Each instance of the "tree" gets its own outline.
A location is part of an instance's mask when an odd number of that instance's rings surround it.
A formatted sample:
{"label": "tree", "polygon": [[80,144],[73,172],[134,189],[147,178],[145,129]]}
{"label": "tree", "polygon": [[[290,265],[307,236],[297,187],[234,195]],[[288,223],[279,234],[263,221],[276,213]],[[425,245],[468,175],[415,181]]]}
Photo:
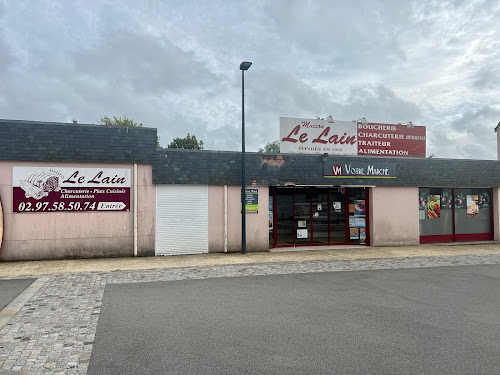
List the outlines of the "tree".
{"label": "tree", "polygon": [[202,140],[198,141],[195,135],[190,135],[189,132],[185,138],[174,138],[172,142],[167,146],[168,148],[177,149],[190,149],[203,150],[203,142]]}
{"label": "tree", "polygon": [[[106,116],[102,117],[98,122],[99,124],[104,125],[120,126],[129,127],[141,127],[144,125],[141,123],[137,123],[132,119],[127,118],[124,114],[123,118],[114,116],[113,117],[112,119]],[[159,142],[161,137],[157,136],[157,148],[162,148]]]}
{"label": "tree", "polygon": [[280,142],[279,140],[275,140],[277,141],[269,142],[263,147],[265,148],[260,148],[258,152],[261,153],[279,153],[280,151]]}
{"label": "tree", "polygon": [[118,117],[113,116],[113,119],[108,118],[110,117],[104,116],[98,122],[99,124],[104,125],[124,126],[129,127],[143,127],[142,123],[138,124],[132,119],[130,119],[125,116],[116,118]]}

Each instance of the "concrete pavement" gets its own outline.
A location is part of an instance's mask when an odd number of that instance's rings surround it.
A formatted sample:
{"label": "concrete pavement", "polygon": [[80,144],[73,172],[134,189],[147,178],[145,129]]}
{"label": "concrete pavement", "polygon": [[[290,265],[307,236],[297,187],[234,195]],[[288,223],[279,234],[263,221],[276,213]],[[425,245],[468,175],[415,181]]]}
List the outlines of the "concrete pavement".
{"label": "concrete pavement", "polygon": [[496,312],[500,310],[500,265],[333,272],[218,278],[195,280],[108,285],[105,292],[88,374],[194,374],[406,374],[497,374],[500,367],[499,317]]}
{"label": "concrete pavement", "polygon": [[45,275],[80,272],[103,272],[123,270],[165,269],[183,267],[193,267],[223,265],[250,264],[315,261],[325,261],[367,259],[421,257],[471,255],[500,254],[500,243],[489,242],[487,243],[407,246],[397,247],[371,247],[363,246],[349,247],[345,246],[325,247],[305,247],[277,249],[271,252],[251,252],[244,255],[237,253],[217,253],[194,255],[185,255],[161,257],[117,258],[41,261],[19,262],[8,262],[0,263],[0,277],[13,277]]}
{"label": "concrete pavement", "polygon": [[322,250],[300,251],[240,254],[213,254],[167,257],[82,260],[0,263],[0,281],[19,277],[23,278],[44,275],[45,283],[0,330],[0,375],[9,374],[53,373],[58,374],[86,374],[94,345],[97,327],[100,316],[106,285],[248,276],[300,274],[304,273],[393,269],[408,269],[451,266],[500,265],[500,243],[483,243],[471,245],[402,247],[395,248],[338,248]]}

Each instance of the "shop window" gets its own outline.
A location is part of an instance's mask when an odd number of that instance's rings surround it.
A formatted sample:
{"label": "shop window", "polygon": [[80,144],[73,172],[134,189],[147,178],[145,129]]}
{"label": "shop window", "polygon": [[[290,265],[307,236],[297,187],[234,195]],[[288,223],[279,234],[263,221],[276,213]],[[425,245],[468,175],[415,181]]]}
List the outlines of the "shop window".
{"label": "shop window", "polygon": [[367,222],[368,218],[366,205],[367,191],[363,188],[347,188],[341,187],[321,188],[317,187],[283,188],[274,189],[274,200],[269,202],[270,211],[269,238],[269,246],[299,246],[341,244],[368,244]]}
{"label": "shop window", "polygon": [[[420,236],[438,235],[443,236],[448,235],[453,236],[453,200],[452,189],[432,188],[419,188],[419,218]],[[452,237],[448,240],[453,241]]]}
{"label": "shop window", "polygon": [[294,206],[295,210],[294,214],[295,222],[295,244],[299,245],[302,244],[310,244],[312,232],[311,231],[311,203],[309,194],[303,190],[297,190],[294,197]]}
{"label": "shop window", "polygon": [[420,239],[421,243],[487,240],[492,240],[492,189],[486,189],[470,188],[464,189],[419,188],[419,213]]}
{"label": "shop window", "polygon": [[346,236],[346,209],[345,188],[332,188],[330,192],[330,237],[331,243],[347,243]]}
{"label": "shop window", "polygon": [[366,221],[365,192],[365,188],[349,188],[349,230],[348,235],[350,244],[366,244]]}
{"label": "shop window", "polygon": [[457,235],[464,234],[482,234],[491,233],[491,189],[455,189],[455,232]]}
{"label": "shop window", "polygon": [[292,189],[281,190],[276,197],[277,204],[276,207],[276,228],[277,246],[289,246],[294,244],[293,234],[294,230],[293,193]]}
{"label": "shop window", "polygon": [[328,204],[328,189],[314,189],[312,195],[312,208],[313,242],[315,244],[329,244],[329,220],[330,208]]}

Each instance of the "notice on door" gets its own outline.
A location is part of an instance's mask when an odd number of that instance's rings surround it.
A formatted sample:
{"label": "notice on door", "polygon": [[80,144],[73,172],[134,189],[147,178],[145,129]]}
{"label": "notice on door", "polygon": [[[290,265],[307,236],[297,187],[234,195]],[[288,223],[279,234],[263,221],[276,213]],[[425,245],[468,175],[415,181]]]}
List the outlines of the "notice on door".
{"label": "notice on door", "polygon": [[308,230],[306,229],[297,229],[297,238],[300,239],[307,239],[308,237]]}

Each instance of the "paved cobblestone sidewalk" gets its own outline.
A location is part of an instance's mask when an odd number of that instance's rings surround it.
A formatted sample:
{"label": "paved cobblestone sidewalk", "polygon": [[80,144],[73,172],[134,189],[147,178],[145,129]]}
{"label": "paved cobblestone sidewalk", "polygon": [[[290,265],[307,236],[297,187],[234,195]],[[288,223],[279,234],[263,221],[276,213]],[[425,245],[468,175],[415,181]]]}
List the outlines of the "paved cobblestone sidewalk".
{"label": "paved cobblestone sidewalk", "polygon": [[71,273],[59,275],[49,275],[50,279],[0,331],[0,374],[85,374],[89,364],[105,287],[109,283],[124,283],[229,277],[317,272],[349,271],[375,269],[388,269],[493,264],[500,264],[500,253],[487,255],[472,255],[350,260],[289,262],[177,268],[83,273]]}

